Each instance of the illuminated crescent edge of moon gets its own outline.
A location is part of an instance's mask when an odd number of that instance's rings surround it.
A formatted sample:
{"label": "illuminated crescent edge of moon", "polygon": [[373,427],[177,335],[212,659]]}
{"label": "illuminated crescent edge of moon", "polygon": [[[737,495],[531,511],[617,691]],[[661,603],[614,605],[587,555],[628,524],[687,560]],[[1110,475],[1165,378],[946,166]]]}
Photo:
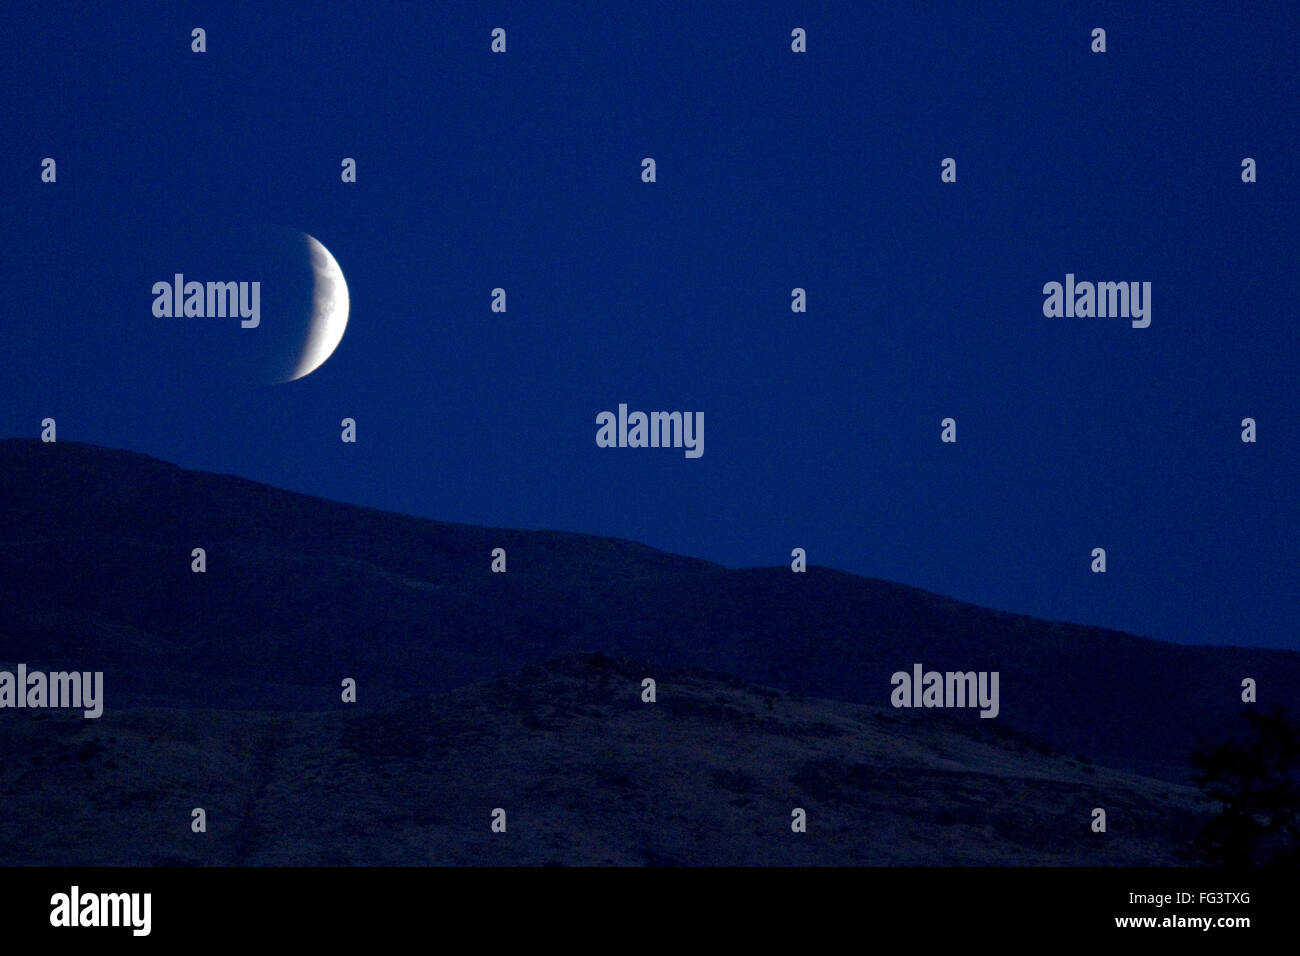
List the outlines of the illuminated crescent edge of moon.
{"label": "illuminated crescent edge of moon", "polygon": [[311,264],[314,274],[312,317],[310,332],[300,360],[292,375],[284,381],[293,381],[303,378],[321,366],[332,354],[341,340],[347,325],[350,302],[346,281],[341,269],[332,254],[315,238],[304,233],[309,248]]}

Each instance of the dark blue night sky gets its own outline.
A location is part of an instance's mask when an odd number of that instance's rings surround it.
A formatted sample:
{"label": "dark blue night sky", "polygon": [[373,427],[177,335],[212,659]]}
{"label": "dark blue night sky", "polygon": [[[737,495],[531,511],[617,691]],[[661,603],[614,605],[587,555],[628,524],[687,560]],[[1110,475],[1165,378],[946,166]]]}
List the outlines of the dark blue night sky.
{"label": "dark blue night sky", "polygon": [[[345,501],[457,522],[593,532],[738,566],[787,564],[796,545],[815,563],[903,582],[992,607],[1190,642],[1300,647],[1297,380],[1297,17],[1295,5],[970,3],[921,11],[906,3],[533,3],[258,6],[148,3],[7,8],[0,43],[6,106],[0,117],[5,308],[0,326],[0,435],[36,437],[43,417],[57,419],[60,438],[116,447]],[[205,275],[200,250],[212,236],[259,222],[287,223],[316,237],[338,258],[352,294],[349,328],[333,358],[303,381],[256,387],[203,360],[243,334],[236,321],[153,317],[151,285],[180,271],[201,279],[274,277]],[[1042,285],[1070,274],[1088,281],[1151,281],[1151,327],[1136,330],[1123,318],[1045,318]],[[705,451],[597,448],[595,415],[618,407],[704,412]],[[208,53],[190,53],[190,28],[206,28]],[[957,419],[958,443],[940,443],[940,419]],[[491,29],[508,30],[508,53],[489,52]],[[1090,53],[1090,30],[1106,28],[1108,53]],[[1108,573],[1089,572],[1092,548],[1107,549]],[[357,159],[358,182],[340,183],[341,158]],[[343,417],[357,419],[358,444],[339,441]],[[790,52],[792,28],[807,29],[808,54]],[[940,183],[942,158],[958,160],[958,182]],[[489,311],[492,288],[507,289],[508,312]],[[792,288],[807,289],[808,313],[791,313]],[[1257,419],[1258,443],[1240,441],[1242,418]],[[56,184],[39,181],[44,156],[58,161]],[[1242,183],[1240,162],[1257,159],[1259,182]],[[641,158],[657,160],[657,183],[641,182]]]}

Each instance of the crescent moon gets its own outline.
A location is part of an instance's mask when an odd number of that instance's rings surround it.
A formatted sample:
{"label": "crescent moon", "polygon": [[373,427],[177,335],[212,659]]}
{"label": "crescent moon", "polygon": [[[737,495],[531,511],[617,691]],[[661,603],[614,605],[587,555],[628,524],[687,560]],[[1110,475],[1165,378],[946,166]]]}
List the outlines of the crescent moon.
{"label": "crescent moon", "polygon": [[314,274],[312,319],[306,342],[297,366],[285,381],[293,381],[303,378],[321,366],[332,354],[341,340],[347,325],[350,301],[346,282],[341,269],[332,254],[315,238],[304,233],[309,249],[311,264]]}

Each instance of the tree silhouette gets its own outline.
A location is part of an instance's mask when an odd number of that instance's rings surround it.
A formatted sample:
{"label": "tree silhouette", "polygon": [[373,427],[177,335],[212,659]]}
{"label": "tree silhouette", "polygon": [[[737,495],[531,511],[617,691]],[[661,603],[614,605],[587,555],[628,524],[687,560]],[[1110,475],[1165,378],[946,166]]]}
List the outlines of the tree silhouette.
{"label": "tree silhouette", "polygon": [[1235,739],[1205,747],[1191,754],[1195,782],[1220,808],[1203,827],[1200,842],[1201,855],[1211,864],[1234,866],[1300,865],[1300,724],[1295,723],[1283,708],[1263,712],[1252,709],[1243,711],[1243,732]]}

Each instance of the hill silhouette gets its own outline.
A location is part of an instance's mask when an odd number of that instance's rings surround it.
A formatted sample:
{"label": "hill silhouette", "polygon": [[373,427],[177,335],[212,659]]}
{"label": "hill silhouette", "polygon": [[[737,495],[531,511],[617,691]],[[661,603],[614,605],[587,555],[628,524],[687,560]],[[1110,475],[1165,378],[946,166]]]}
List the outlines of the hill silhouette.
{"label": "hill silhouette", "polygon": [[[985,609],[904,585],[811,566],[804,575],[782,568],[731,569],[620,540],[560,532],[483,528],[393,514],[286,491],[236,477],[186,470],[140,454],[68,442],[0,440],[0,602],[0,661],[105,672],[106,706],[279,711],[336,709],[341,678],[355,677],[364,703],[392,705],[500,677],[558,655],[595,651],[640,660],[650,669],[696,668],[785,691],[856,704],[888,707],[891,674],[918,662],[937,670],[997,670],[1001,676],[1001,714],[982,722],[973,710],[948,716],[1032,734],[1060,753],[1181,783],[1191,780],[1187,756],[1202,737],[1237,714],[1242,677],[1259,680],[1261,699],[1300,699],[1300,653],[1281,650],[1177,645],[1110,630]],[[490,552],[499,546],[508,552],[508,574],[490,573]],[[206,549],[207,573],[191,573],[191,549]]]}

